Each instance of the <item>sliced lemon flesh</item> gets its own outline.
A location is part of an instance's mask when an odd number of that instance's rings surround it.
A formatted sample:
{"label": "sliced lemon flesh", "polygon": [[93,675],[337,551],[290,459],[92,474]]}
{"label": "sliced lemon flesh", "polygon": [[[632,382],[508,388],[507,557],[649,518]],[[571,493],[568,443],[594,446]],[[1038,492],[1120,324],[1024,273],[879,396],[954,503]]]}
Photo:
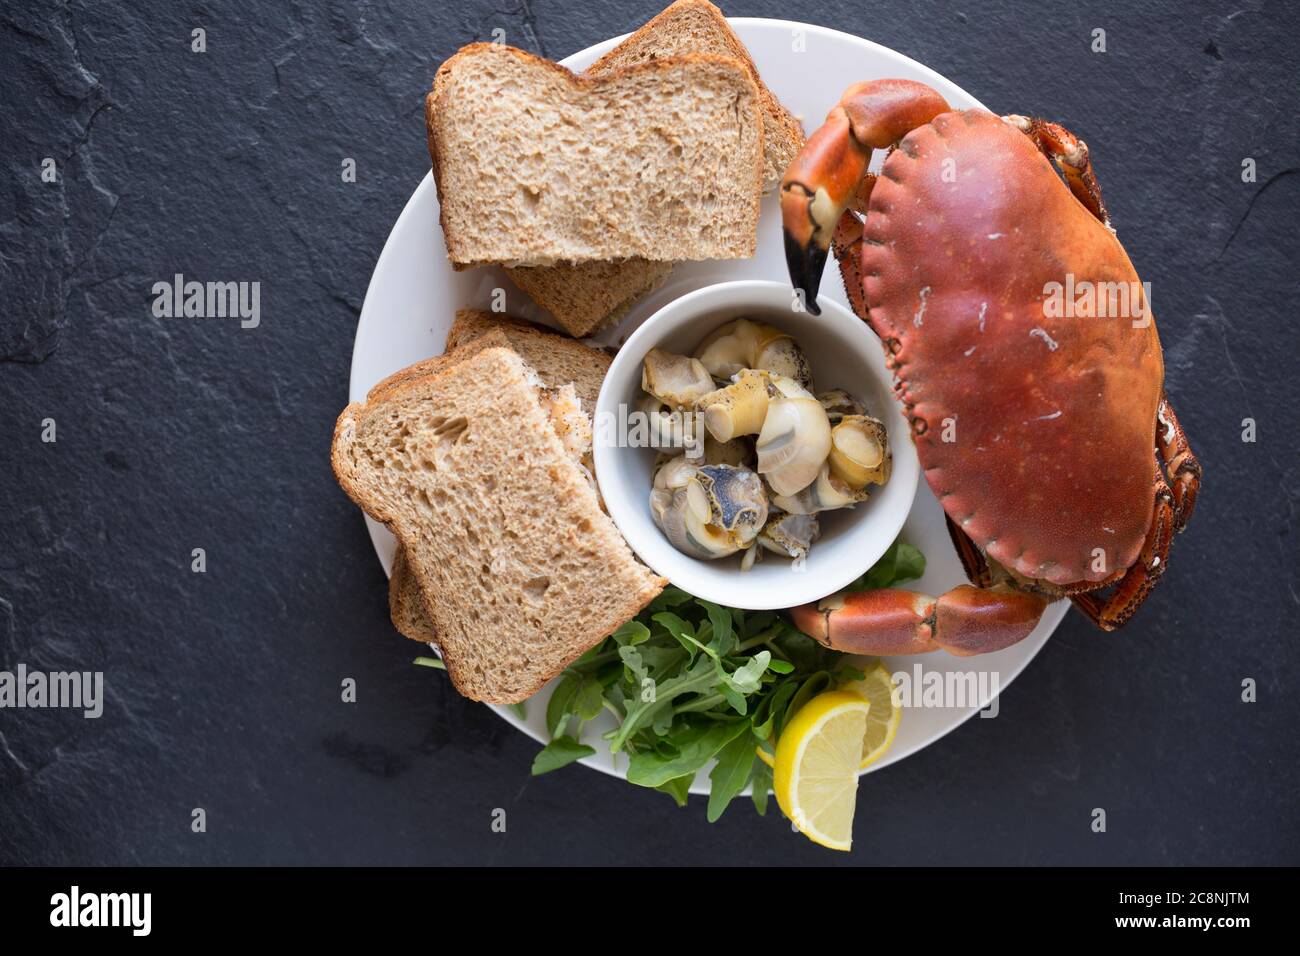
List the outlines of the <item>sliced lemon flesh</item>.
{"label": "sliced lemon flesh", "polygon": [[[892,675],[883,665],[868,658],[861,666],[865,674],[864,679],[845,682],[836,689],[850,691],[865,697],[871,704],[864,737],[862,759],[859,769],[865,769],[880,758],[890,749],[898,731],[902,710],[893,698]],[[756,755],[771,768],[775,763],[774,751],[758,745]]]}
{"label": "sliced lemon flesh", "polygon": [[846,682],[837,689],[857,693],[869,701],[870,707],[864,739],[860,769],[864,769],[884,755],[890,748],[898,731],[902,710],[894,700],[891,674],[883,665],[877,662],[874,667],[863,668],[865,675],[863,680]]}
{"label": "sliced lemon flesh", "polygon": [[831,849],[846,851],[851,849],[853,820],[863,739],[871,706],[868,700],[857,692],[837,690],[819,694],[802,707],[783,730],[776,748],[773,787],[779,806],[796,828],[814,842]]}

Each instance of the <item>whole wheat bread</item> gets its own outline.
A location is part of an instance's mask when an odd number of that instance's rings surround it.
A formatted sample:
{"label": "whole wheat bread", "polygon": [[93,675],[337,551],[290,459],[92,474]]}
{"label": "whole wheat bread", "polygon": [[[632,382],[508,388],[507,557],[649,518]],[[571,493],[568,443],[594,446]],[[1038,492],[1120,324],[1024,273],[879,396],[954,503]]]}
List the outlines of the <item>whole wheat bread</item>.
{"label": "whole wheat bread", "polygon": [[[590,77],[632,64],[681,53],[711,53],[733,57],[748,69],[759,90],[764,134],[764,190],[773,189],[805,140],[801,126],[763,83],[745,47],[718,8],[704,0],[677,0],[584,71]],[[661,285],[672,271],[673,263],[633,258],[620,260],[509,267],[505,270],[514,284],[547,312],[572,336],[586,337],[617,321],[635,301]]]}
{"label": "whole wheat bread", "polygon": [[340,484],[353,500],[395,534],[421,590],[453,683],[464,696],[493,703],[520,702],[636,613],[658,593],[665,582],[638,563],[597,500],[595,490],[554,429],[533,371],[512,349],[487,348],[434,373],[398,383],[366,403],[348,405],[336,425],[331,461]]}
{"label": "whole wheat bread", "polygon": [[611,354],[601,349],[595,348],[546,328],[506,315],[478,310],[459,310],[448,334],[446,348],[459,356],[466,356],[468,350],[480,350],[496,342],[498,335],[533,368],[546,386],[556,388],[566,383],[573,383],[586,414],[594,416],[598,395],[611,363]]}
{"label": "whole wheat bread", "polygon": [[593,415],[600,388],[611,361],[608,354],[551,330],[510,316],[479,310],[459,309],[447,335],[444,354],[427,359],[396,372],[372,387],[366,398],[372,402],[402,383],[440,371],[478,351],[493,347],[511,348],[538,372],[539,378],[550,388],[573,382],[586,414]]}
{"label": "whole wheat bread", "polygon": [[[397,373],[375,386],[366,399],[372,402],[399,384],[445,368],[479,351],[492,347],[511,347],[537,374],[543,385],[554,390],[571,383],[586,415],[593,415],[600,388],[610,363],[608,354],[531,323],[500,314],[477,310],[459,310],[448,333],[445,354],[414,365]],[[404,550],[399,546],[394,557],[389,584],[389,608],[394,627],[404,636],[425,643],[436,643],[436,634],[427,605],[431,600],[421,589],[406,560]]]}
{"label": "whole wheat bread", "polygon": [[588,336],[619,320],[635,301],[661,285],[672,271],[674,263],[634,258],[616,261],[596,261],[532,267],[509,267],[505,270],[510,279],[538,305],[547,311],[571,335],[578,337]]}
{"label": "whole wheat bread", "polygon": [[504,45],[479,43],[464,47],[439,67],[427,105],[430,146],[446,244],[453,265],[544,265],[635,257],[658,261],[747,258],[754,254],[763,168],[762,112],[758,90],[749,71],[733,58],[691,53],[640,63],[598,76],[578,76],[552,62]]}
{"label": "whole wheat bread", "polygon": [[426,597],[421,590],[418,580],[410,569],[404,550],[399,544],[394,556],[389,583],[389,607],[391,620],[395,627],[403,636],[422,643],[437,643],[437,635],[430,612],[426,606]]}
{"label": "whole wheat bread", "polygon": [[[802,127],[763,83],[747,51],[718,8],[705,0],[677,0],[585,70],[586,76],[599,75],[624,66],[681,53],[712,53],[734,57],[745,65],[757,85],[762,106],[764,137],[764,190],[774,189],[805,140]],[[673,269],[670,263],[632,259],[505,269],[511,280],[573,336],[587,336],[620,319],[633,302],[662,284]]]}
{"label": "whole wheat bread", "polygon": [[677,0],[598,60],[586,71],[589,76],[615,69],[686,53],[714,54],[731,57],[741,62],[750,73],[759,90],[764,134],[764,190],[770,190],[776,187],[805,140],[801,125],[763,83],[746,47],[731,28],[721,10],[707,0]]}

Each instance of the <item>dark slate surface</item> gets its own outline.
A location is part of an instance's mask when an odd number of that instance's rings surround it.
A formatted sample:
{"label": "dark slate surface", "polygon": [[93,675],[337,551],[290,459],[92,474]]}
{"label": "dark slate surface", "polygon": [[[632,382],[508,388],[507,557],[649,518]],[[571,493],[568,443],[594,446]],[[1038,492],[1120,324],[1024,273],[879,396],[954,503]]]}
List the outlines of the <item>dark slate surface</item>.
{"label": "dark slate surface", "polygon": [[[333,419],[345,401],[352,338],[366,283],[388,230],[426,167],[419,98],[439,60],[501,26],[510,41],[556,58],[632,27],[656,11],[658,0],[480,2],[136,3],[7,4],[0,20],[4,73],[0,373],[0,663],[104,670],[110,698],[98,722],[61,712],[0,711],[0,863],[673,863],[826,862],[828,855],[741,805],[710,827],[699,804],[678,812],[667,798],[579,768],[530,780],[534,745],[484,708],[458,699],[440,674],[411,666],[412,649],[386,622],[383,576],[357,513],[332,482],[326,455]],[[1295,5],[1287,2],[1058,4],[822,0],[801,6],[753,0],[728,7],[734,15],[794,16],[866,36],[932,65],[996,108],[1060,118],[1087,138],[1127,249],[1152,288],[1166,348],[1169,392],[1209,473],[1198,513],[1152,603],[1122,635],[1100,636],[1074,614],[1003,700],[999,719],[972,722],[910,760],[866,780],[852,863],[1297,863],[1297,626],[1297,270],[1300,169]],[[262,326],[243,332],[231,320],[167,322],[150,315],[151,285],[176,273],[262,282]],[[1091,808],[1108,809],[1108,833],[1089,831]],[[357,158],[358,182],[340,183],[342,156]],[[339,702],[342,678],[357,679],[358,703]],[[207,29],[208,53],[190,52],[192,28]],[[1092,28],[1106,29],[1108,53],[1089,52]],[[208,833],[190,832],[193,807],[207,809]],[[1260,701],[1240,703],[1240,682],[1256,679]],[[207,549],[207,574],[190,573],[194,547]],[[40,181],[44,156],[57,159],[58,183]],[[1257,182],[1241,182],[1242,158],[1257,160]],[[507,833],[491,831],[494,807],[508,811]],[[39,440],[44,418],[57,421],[57,443]],[[1257,421],[1258,442],[1240,440],[1245,417]]]}

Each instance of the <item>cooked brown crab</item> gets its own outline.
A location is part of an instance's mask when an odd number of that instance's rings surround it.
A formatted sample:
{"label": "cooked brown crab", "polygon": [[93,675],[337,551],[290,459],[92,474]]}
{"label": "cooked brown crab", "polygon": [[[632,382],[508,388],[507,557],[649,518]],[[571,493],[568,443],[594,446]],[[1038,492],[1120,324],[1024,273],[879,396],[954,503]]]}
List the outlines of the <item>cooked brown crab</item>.
{"label": "cooked brown crab", "polygon": [[[832,648],[871,654],[914,653],[941,648],[963,655],[999,650],[1029,635],[1049,601],[1066,596],[1103,630],[1118,628],[1134,614],[1166,569],[1170,540],[1192,515],[1202,470],[1164,393],[1162,351],[1145,292],[1111,225],[1084,143],[1055,123],[976,110],[953,111],[935,90],[910,80],[875,80],[850,87],[787,170],[780,190],[790,276],[812,312],[832,237],[851,305],[882,339],[927,480],[945,510],[954,542],[972,582],[936,597],[895,589],[860,592],[794,610],[797,626]],[[1094,289],[1132,291],[1129,314],[1063,318],[1046,303],[1052,289],[1083,283]],[[876,149],[891,149],[878,178],[866,170]]]}

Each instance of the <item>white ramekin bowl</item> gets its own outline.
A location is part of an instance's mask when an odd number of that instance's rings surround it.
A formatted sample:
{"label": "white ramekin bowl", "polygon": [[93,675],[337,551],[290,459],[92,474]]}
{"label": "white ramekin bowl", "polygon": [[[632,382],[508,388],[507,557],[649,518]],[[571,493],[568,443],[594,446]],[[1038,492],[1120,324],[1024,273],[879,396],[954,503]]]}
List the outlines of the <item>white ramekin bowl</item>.
{"label": "white ramekin bowl", "polygon": [[[788,284],[763,281],[736,281],[710,286],[680,297],[648,318],[619,350],[604,381],[597,403],[594,456],[597,481],[609,514],[639,558],[682,590],[722,605],[752,610],[786,608],[814,601],[840,590],[873,566],[899,533],[916,493],[920,468],[908,425],[894,396],[880,341],[861,320],[839,304],[822,297],[820,317],[792,309],[793,297]],[[809,359],[818,393],[841,387],[864,402],[871,414],[886,423],[893,457],[892,476],[883,488],[874,489],[869,500],[852,508],[821,513],[821,534],[799,569],[788,559],[769,553],[748,571],[741,570],[739,556],[706,562],[677,551],[655,524],[649,506],[655,448],[629,447],[619,439],[627,412],[638,407],[643,357],[654,347],[691,355],[709,332],[742,315],[792,333]]]}

